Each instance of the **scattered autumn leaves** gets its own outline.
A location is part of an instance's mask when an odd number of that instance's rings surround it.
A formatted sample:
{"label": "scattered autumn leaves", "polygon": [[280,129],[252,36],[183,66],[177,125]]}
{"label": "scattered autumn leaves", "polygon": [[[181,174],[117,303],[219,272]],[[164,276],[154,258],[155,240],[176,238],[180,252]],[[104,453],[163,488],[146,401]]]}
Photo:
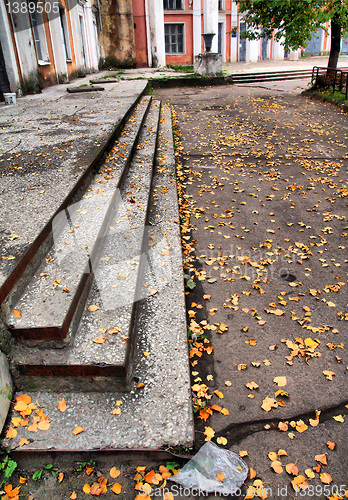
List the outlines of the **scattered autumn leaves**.
{"label": "scattered autumn leaves", "polygon": [[[114,466],[107,473],[103,475],[97,470],[93,460],[88,463],[84,463],[75,472],[84,472],[89,479],[82,485],[80,490],[71,491],[69,495],[70,500],[75,500],[79,498],[83,492],[86,495],[97,496],[104,495],[110,492],[116,495],[120,495],[123,491],[127,482],[129,487],[129,472],[123,472]],[[157,472],[153,469],[147,471],[145,466],[137,466],[134,479],[135,500],[145,499],[149,499],[154,487],[159,491],[163,491],[163,500],[174,500],[173,496],[166,487],[168,478],[175,474],[180,470],[178,464],[169,462],[165,465],[160,465]],[[8,484],[4,488],[6,495],[0,498],[4,500],[19,500],[21,485],[15,488],[12,484]],[[64,473],[60,472],[55,475],[58,484],[62,483],[65,478]],[[21,476],[19,484],[25,484],[29,479]],[[218,480],[223,481],[223,473]]]}
{"label": "scattered autumn leaves", "polygon": [[[348,237],[347,228],[340,232],[329,221],[343,221],[342,208],[336,201],[347,196],[347,187],[341,174],[343,162],[309,156],[311,141],[306,139],[294,151],[284,135],[276,132],[279,120],[275,119],[271,132],[251,115],[229,117],[230,100],[222,103],[219,113],[227,113],[223,120],[209,108],[208,115],[193,98],[188,114],[182,103],[180,109],[180,121],[193,123],[192,110],[197,103],[197,115],[204,116],[204,123],[196,123],[195,132],[186,133],[182,144],[179,131],[175,137],[183,254],[185,271],[190,278],[190,284],[187,288],[190,355],[194,383],[192,387],[195,414],[205,422],[218,410],[210,401],[214,393],[200,374],[199,369],[212,363],[206,355],[213,353],[215,334],[235,337],[238,333],[224,318],[229,311],[234,324],[238,324],[236,310],[239,316],[243,341],[256,353],[261,345],[263,329],[267,332],[276,323],[292,332],[301,329],[304,334],[294,333],[267,348],[272,352],[284,352],[285,345],[289,350],[285,358],[286,365],[292,366],[296,362],[306,365],[321,357],[326,346],[335,356],[322,369],[323,383],[333,383],[338,374],[332,363],[342,364],[343,341],[336,341],[339,331],[337,321],[348,320],[348,314],[338,309],[340,291],[346,286],[339,269],[348,261],[344,259],[345,242],[339,239]],[[274,394],[265,393],[260,407],[266,412],[276,414],[276,409],[287,405],[294,386],[294,380],[288,385],[290,371],[273,374]],[[284,463],[279,457],[272,460],[274,473],[290,473],[295,491],[304,490],[315,471],[300,474],[296,464]],[[319,425],[320,410],[311,419],[279,422],[277,428],[291,439]],[[247,99],[260,115],[259,120],[274,120],[264,114],[282,108],[274,98]],[[305,219],[292,222],[299,209],[297,198],[309,199],[309,194],[325,192],[325,201],[320,200],[303,211]],[[219,307],[210,285],[230,281],[232,292]],[[266,218],[266,210],[271,219],[267,231],[272,236],[256,244],[255,228],[260,222],[260,214]],[[267,300],[270,278],[275,281],[274,268],[284,267],[284,274],[280,273],[280,287],[288,289]],[[256,357],[252,363],[241,360],[237,367],[231,366],[232,371],[243,372],[250,367],[272,366],[272,358],[259,362]],[[249,391],[247,397],[252,400],[263,388],[255,374],[243,383]],[[310,262],[316,259],[323,270],[321,280],[329,278],[322,286],[314,285]],[[226,444],[211,426],[204,426],[204,441],[214,439],[221,444]],[[288,229],[278,222],[281,203],[288,213]],[[276,200],[278,210],[255,209],[257,203],[264,207]],[[275,157],[276,147],[284,145],[289,148],[284,156]],[[319,477],[323,484],[330,484],[330,474],[322,470]],[[295,182],[292,168],[305,176],[302,183]],[[328,255],[334,236],[338,239],[338,250]],[[339,205],[335,213],[324,208],[326,202]],[[241,386],[234,377],[234,382],[225,381],[227,388],[235,385],[240,394]],[[327,308],[325,321],[318,312],[315,300],[321,308]],[[226,206],[224,202],[219,191],[225,191],[230,204]],[[334,415],[335,422],[344,422],[344,415]],[[248,211],[247,190],[251,198],[252,210]],[[204,289],[200,298],[197,293],[196,283]],[[268,181],[270,189],[267,195],[262,188]],[[260,482],[258,478],[254,484],[254,497]],[[325,268],[338,274],[323,275]],[[251,244],[246,243],[250,233],[254,234]],[[190,146],[195,150],[195,158],[190,157]],[[231,245],[231,238],[238,238],[238,243]],[[264,307],[256,309],[262,297]],[[285,125],[290,130],[295,130],[295,126]],[[321,125],[310,130],[323,130]],[[302,277],[297,278],[287,268]],[[261,145],[266,135],[269,140]],[[205,375],[208,383],[211,375]],[[331,124],[328,133],[333,133]],[[239,291],[245,282],[244,291]],[[251,308],[247,300],[253,301]],[[238,280],[238,287],[232,284]],[[209,156],[209,169],[206,163]]]}

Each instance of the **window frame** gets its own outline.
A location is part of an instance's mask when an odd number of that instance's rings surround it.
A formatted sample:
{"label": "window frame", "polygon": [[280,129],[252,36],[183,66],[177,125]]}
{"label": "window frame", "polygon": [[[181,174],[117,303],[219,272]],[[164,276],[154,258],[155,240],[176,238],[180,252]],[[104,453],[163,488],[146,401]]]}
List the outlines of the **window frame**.
{"label": "window frame", "polygon": [[[186,53],[186,29],[185,22],[165,22],[164,25],[165,26],[164,30],[166,30],[166,26],[179,26],[179,25],[183,27],[183,51],[181,52],[167,52],[165,47],[165,54],[168,55],[185,55]],[[170,47],[172,46],[171,42],[169,42]],[[166,36],[166,31],[165,33],[165,38]],[[166,47],[166,42],[165,45]]]}
{"label": "window frame", "polygon": [[[163,0],[163,9],[168,11],[179,10],[184,10],[184,0]],[[168,6],[171,2],[174,3],[178,2],[179,1],[181,5],[181,7],[172,7]],[[166,5],[167,3],[167,7]]]}
{"label": "window frame", "polygon": [[29,12],[32,30],[32,33],[38,61],[39,65],[45,65],[50,64],[49,55],[47,44],[46,33],[44,23],[43,15],[35,9],[33,12]]}
{"label": "window frame", "polygon": [[59,6],[59,14],[61,27],[63,43],[67,62],[72,62],[71,46],[70,43],[69,30],[67,20],[66,11],[64,7]]}

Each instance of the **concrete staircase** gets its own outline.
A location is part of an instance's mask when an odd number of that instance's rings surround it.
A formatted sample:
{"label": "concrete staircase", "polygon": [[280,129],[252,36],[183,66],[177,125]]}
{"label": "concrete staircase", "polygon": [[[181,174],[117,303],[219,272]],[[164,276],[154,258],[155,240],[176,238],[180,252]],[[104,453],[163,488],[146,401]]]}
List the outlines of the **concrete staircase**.
{"label": "concrete staircase", "polygon": [[[17,436],[5,440],[6,446],[18,452],[115,450],[124,449],[155,449],[171,446],[191,447],[193,440],[193,432],[184,291],[174,157],[170,110],[162,108],[161,103],[146,95],[137,103],[106,158],[101,163],[86,189],[78,191],[72,203],[56,215],[23,271],[11,279],[12,285],[2,303],[2,317],[13,338],[11,366],[17,393],[29,395],[33,405],[29,416],[13,409],[6,426],[17,430]],[[48,426],[30,427],[42,409]],[[58,407],[63,398],[67,408],[63,413]],[[77,436],[72,431],[78,426],[85,429]],[[28,441],[23,447],[17,448],[22,437]],[[24,421],[10,419],[21,417]]]}

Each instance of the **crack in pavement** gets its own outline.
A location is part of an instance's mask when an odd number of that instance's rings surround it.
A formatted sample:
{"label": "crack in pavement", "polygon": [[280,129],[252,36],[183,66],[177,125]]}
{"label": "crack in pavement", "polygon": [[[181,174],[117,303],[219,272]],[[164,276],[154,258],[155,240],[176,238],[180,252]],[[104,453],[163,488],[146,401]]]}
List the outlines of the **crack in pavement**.
{"label": "crack in pavement", "polygon": [[[251,422],[243,422],[234,424],[230,424],[224,428],[216,432],[216,436],[222,436],[227,438],[229,447],[234,444],[238,444],[247,437],[256,433],[267,430],[278,431],[279,433],[278,424],[285,421],[297,421],[302,420],[309,425],[309,419],[313,419],[315,410],[295,415],[286,419],[277,419],[277,418],[270,420],[265,419]],[[329,420],[338,412],[342,414],[348,415],[348,410],[347,408],[348,400],[339,405],[331,407],[321,411],[318,426]],[[270,428],[266,430],[265,425],[270,426]],[[291,428],[288,429],[291,433]]]}

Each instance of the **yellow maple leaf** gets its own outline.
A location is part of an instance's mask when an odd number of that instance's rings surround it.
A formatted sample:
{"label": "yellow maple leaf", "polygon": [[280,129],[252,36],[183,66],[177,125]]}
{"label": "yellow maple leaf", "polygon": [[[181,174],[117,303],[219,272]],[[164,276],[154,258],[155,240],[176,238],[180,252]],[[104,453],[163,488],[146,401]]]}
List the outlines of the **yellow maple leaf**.
{"label": "yellow maple leaf", "polygon": [[94,312],[100,309],[98,306],[94,305],[90,305],[88,308],[88,309],[90,312]]}
{"label": "yellow maple leaf", "polygon": [[205,427],[204,435],[206,436],[205,441],[210,441],[215,435],[215,431],[210,427]]}
{"label": "yellow maple leaf", "polygon": [[58,402],[58,410],[61,412],[65,412],[66,410],[66,406],[67,408],[66,403],[64,398]]}
{"label": "yellow maple leaf", "polygon": [[90,494],[91,490],[91,486],[87,483],[83,486],[83,492],[87,494]]}
{"label": "yellow maple leaf", "polygon": [[326,379],[331,381],[333,380],[333,376],[337,375],[336,374],[335,372],[328,370],[324,370],[323,373],[325,375]]}

